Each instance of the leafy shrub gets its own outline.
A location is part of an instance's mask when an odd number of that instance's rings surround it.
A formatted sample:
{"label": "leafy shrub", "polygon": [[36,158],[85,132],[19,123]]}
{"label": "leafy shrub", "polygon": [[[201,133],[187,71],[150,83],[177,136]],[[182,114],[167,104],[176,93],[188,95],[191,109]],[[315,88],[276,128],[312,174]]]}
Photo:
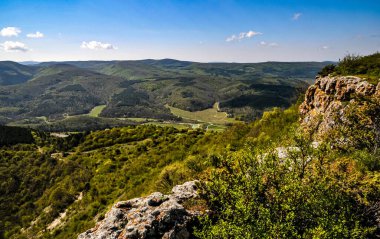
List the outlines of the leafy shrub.
{"label": "leafy shrub", "polygon": [[350,55],[345,56],[342,60],[340,60],[336,66],[330,64],[324,67],[319,73],[322,77],[332,73],[339,75],[352,75],[361,76],[369,79],[372,83],[377,84],[380,77],[380,53],[376,53],[371,55],[366,56]]}
{"label": "leafy shrub", "polygon": [[214,171],[209,182],[202,185],[202,197],[208,202],[208,206],[213,213],[201,219],[202,225],[195,234],[201,238],[364,238],[373,237],[376,233],[375,215],[368,212],[375,207],[379,194],[380,181],[377,176],[360,172],[354,160],[344,157],[333,159],[328,156],[333,153],[326,150],[313,151],[305,142],[299,151],[293,152],[287,159],[279,159],[275,151],[258,152],[252,149],[246,149],[235,153],[223,159],[221,167]]}
{"label": "leafy shrub", "polygon": [[320,72],[317,73],[323,77],[327,76],[332,73],[336,71],[335,70],[336,66],[333,64],[328,64],[330,65],[326,65]]}

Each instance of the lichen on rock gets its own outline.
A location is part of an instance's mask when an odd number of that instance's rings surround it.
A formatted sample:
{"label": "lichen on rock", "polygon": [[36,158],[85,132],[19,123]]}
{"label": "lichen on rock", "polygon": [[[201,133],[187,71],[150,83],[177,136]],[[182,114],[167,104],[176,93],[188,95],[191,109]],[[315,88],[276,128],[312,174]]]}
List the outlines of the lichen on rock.
{"label": "lichen on rock", "polygon": [[[380,83],[376,85],[370,83],[364,79],[353,76],[327,76],[325,77],[317,77],[315,84],[309,87],[306,93],[304,102],[300,105],[301,123],[304,129],[312,133],[316,139],[320,139],[329,136],[332,131],[343,125],[348,131],[351,126],[360,127],[364,130],[373,131],[378,125],[379,116],[375,115],[380,111]],[[346,143],[349,141],[348,137],[343,139]],[[353,115],[358,118],[354,119]]]}
{"label": "lichen on rock", "polygon": [[102,221],[98,222],[96,226],[79,235],[77,239],[123,239],[152,238],[175,239],[185,239],[190,238],[192,224],[195,218],[203,212],[193,209],[186,209],[183,204],[184,202],[198,198],[196,181],[192,181],[176,186],[172,189],[172,194],[165,195],[157,191],[146,197],[132,199],[127,201],[122,201],[115,204]]}

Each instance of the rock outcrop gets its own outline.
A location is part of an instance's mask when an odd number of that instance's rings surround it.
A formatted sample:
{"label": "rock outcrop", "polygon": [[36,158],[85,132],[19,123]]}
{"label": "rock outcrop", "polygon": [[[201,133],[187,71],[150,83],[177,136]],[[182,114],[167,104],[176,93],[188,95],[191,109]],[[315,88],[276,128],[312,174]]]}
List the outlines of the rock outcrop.
{"label": "rock outcrop", "polygon": [[146,197],[140,198],[136,198],[131,200],[118,202],[112,208],[105,216],[103,220],[97,223],[95,227],[79,235],[77,239],[120,239],[151,238],[180,239],[186,239],[191,237],[190,231],[195,218],[202,213],[199,209],[188,209],[183,205],[190,200],[194,200],[198,197],[196,183],[194,180],[174,187],[171,195],[166,195],[156,192]]}
{"label": "rock outcrop", "polygon": [[329,76],[325,77],[317,77],[315,84],[309,87],[305,95],[305,99],[300,107],[300,111],[302,118],[302,124],[305,128],[313,131],[318,138],[324,135],[337,124],[336,119],[345,120],[344,117],[346,109],[355,102],[358,103],[362,99],[366,98],[379,99],[380,97],[380,84],[374,85],[365,80],[358,77],[348,76]]}

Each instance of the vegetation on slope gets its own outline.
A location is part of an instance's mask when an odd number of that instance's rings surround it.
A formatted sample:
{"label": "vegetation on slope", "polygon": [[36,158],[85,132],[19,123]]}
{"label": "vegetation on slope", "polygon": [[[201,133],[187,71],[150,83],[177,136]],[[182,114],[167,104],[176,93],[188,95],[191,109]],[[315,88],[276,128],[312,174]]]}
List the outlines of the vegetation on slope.
{"label": "vegetation on slope", "polygon": [[[69,134],[69,137],[58,138],[42,132],[36,132],[34,144],[3,147],[0,151],[3,156],[1,161],[2,195],[1,222],[4,238],[21,238],[39,234],[43,238],[74,238],[79,233],[93,226],[96,220],[100,220],[109,207],[116,201],[143,195],[155,191],[168,191],[175,185],[191,179],[207,177],[208,170],[218,164],[220,156],[240,149],[247,141],[258,144],[266,144],[272,137],[279,138],[298,118],[292,113],[295,109],[283,112],[278,109],[270,113],[266,113],[267,123],[263,124],[257,122],[251,126],[239,124],[222,133],[205,132],[201,130],[179,130],[172,128],[149,125],[124,127],[86,133]],[[66,209],[66,216],[56,228],[48,227]],[[274,125],[284,126],[272,131]],[[31,193],[26,190],[39,189]],[[77,199],[82,192],[83,198]]]}
{"label": "vegetation on slope", "polygon": [[[213,213],[201,219],[201,225],[196,234],[201,238],[377,238],[380,234],[378,220],[380,189],[380,140],[379,101],[377,97],[373,99],[363,99],[359,102],[353,102],[339,118],[334,120],[334,128],[327,133],[325,140],[315,144],[312,140],[312,133],[300,128],[298,123],[286,124],[288,130],[281,132],[282,138],[271,135],[267,143],[257,143],[258,137],[253,139],[253,144],[248,139],[245,146],[234,152],[227,154],[219,159],[216,169],[212,171],[210,180],[202,185],[202,196]],[[261,124],[268,125],[274,119],[286,118],[286,114],[272,115],[268,118],[266,114],[256,123],[256,127]],[[283,123],[274,121],[273,128],[276,133],[278,127],[284,127]],[[285,149],[289,149],[286,155],[280,153]],[[264,127],[260,133],[268,131]],[[292,112],[297,116],[297,111]]]}
{"label": "vegetation on slope", "polygon": [[[8,238],[27,238],[33,235],[39,235],[43,238],[75,238],[77,234],[93,226],[96,220],[100,220],[110,205],[119,200],[135,197],[157,190],[166,191],[176,184],[198,176],[209,166],[202,160],[207,157],[207,145],[214,140],[215,133],[206,133],[201,130],[178,130],[174,128],[145,125],[111,129],[89,133],[76,133],[64,138],[58,138],[42,132],[35,132],[36,143],[4,147],[0,148],[0,176],[2,180],[1,189],[0,219],[1,237]],[[67,216],[62,220],[62,224],[54,228],[49,225],[65,211]],[[83,197],[79,200],[81,193]]]}
{"label": "vegetation on slope", "polygon": [[0,147],[4,145],[11,145],[19,143],[33,143],[34,141],[32,134],[32,132],[28,129],[18,127],[14,127],[4,126],[0,125]]}
{"label": "vegetation on slope", "polygon": [[319,73],[322,76],[326,76],[329,74],[343,75],[344,76],[351,75],[358,76],[372,80],[374,80],[374,83],[377,83],[380,78],[380,53],[376,53],[371,55],[366,56],[348,55],[346,56],[335,65],[331,64],[324,67]]}
{"label": "vegetation on slope", "polygon": [[101,62],[93,61],[88,62],[42,63],[36,66],[25,66],[14,64],[18,70],[9,70],[10,62],[0,62],[0,79],[11,80],[10,75],[24,80],[10,84],[0,85],[0,123],[9,123],[22,120],[28,120],[32,121],[39,117],[45,117],[50,121],[60,120],[65,117],[87,114],[95,107],[101,105],[107,105],[98,116],[112,118],[152,118],[160,120],[176,120],[166,105],[189,111],[198,111],[211,108],[215,102],[220,102],[220,109],[235,117],[239,117],[243,120],[250,121],[260,116],[264,110],[274,106],[289,107],[306,88],[307,82],[311,82],[316,74],[327,63],[305,62],[287,63],[275,62],[240,64],[218,63],[207,63],[185,62],[166,59],[164,60],[120,61]]}
{"label": "vegetation on slope", "polygon": [[344,154],[335,150],[331,150],[329,145],[321,145],[316,149],[312,148],[309,141],[301,137],[294,138],[295,144],[290,144],[299,148],[291,152],[288,158],[279,158],[276,150],[260,150],[255,147],[249,147],[230,154],[220,160],[219,168],[214,171],[209,182],[203,186],[203,198],[208,202],[208,206],[214,213],[202,220],[202,225],[197,234],[200,238],[373,238],[380,233],[376,222],[380,192],[380,175],[378,170],[373,171],[362,167],[363,163],[372,164],[379,161],[379,157],[372,154],[365,150],[349,154]]}
{"label": "vegetation on slope", "polygon": [[[110,206],[117,201],[147,194],[154,191],[166,191],[175,185],[194,178],[206,180],[202,195],[214,213],[207,218],[202,218],[196,234],[201,238],[229,238],[233,237],[252,238],[272,237],[285,238],[291,237],[346,238],[358,238],[371,237],[377,233],[374,223],[375,202],[380,196],[379,168],[374,166],[379,161],[378,153],[367,147],[360,146],[350,149],[331,149],[328,141],[317,149],[310,146],[309,137],[298,131],[298,106],[293,106],[287,110],[275,109],[264,114],[262,119],[249,124],[236,124],[223,133],[207,133],[201,130],[179,129],[149,125],[124,127],[86,133],[73,134],[63,139],[39,132],[34,144],[3,147],[0,151],[2,158],[0,167],[2,180],[1,213],[2,236],[6,238],[26,238],[37,234],[42,238],[75,238],[77,234],[93,226],[97,220],[101,220]],[[275,147],[297,146],[300,150],[292,151],[288,159],[278,158]],[[51,224],[63,211],[67,213],[54,228]],[[37,188],[33,193],[28,191]]]}
{"label": "vegetation on slope", "polygon": [[15,62],[7,61],[0,61],[0,86],[19,84],[24,82],[30,79],[37,70],[37,68],[35,67],[22,65]]}
{"label": "vegetation on slope", "polygon": [[237,121],[233,118],[229,118],[227,113],[225,112],[220,112],[219,109],[219,102],[218,102],[214,104],[213,108],[208,109],[200,111],[195,111],[193,112],[182,110],[178,108],[167,106],[170,110],[172,114],[179,117],[183,119],[191,120],[197,122],[202,122],[206,123],[223,125],[237,123],[240,121]]}
{"label": "vegetation on slope", "polygon": [[[310,134],[300,129],[298,109],[295,105],[286,110],[276,108],[263,114],[262,118],[249,124],[235,124],[222,133],[150,125],[130,126],[96,131],[54,136],[44,132],[34,131],[34,142],[0,147],[0,238],[28,238],[36,236],[43,238],[74,238],[103,218],[113,203],[157,191],[165,192],[175,185],[191,179],[202,179],[205,183],[201,184],[201,195],[212,213],[200,219],[200,224],[195,233],[199,238],[374,238],[380,234],[376,219],[379,209],[380,188],[379,127],[366,127],[368,120],[374,121],[379,125],[379,102],[362,98],[360,103],[369,106],[358,109],[354,104],[344,117],[348,122],[336,121],[337,125],[327,139],[316,147]],[[196,69],[218,75],[229,75],[238,74],[233,67],[227,70],[217,64],[212,67],[206,65]],[[157,67],[161,64],[188,69],[192,64],[188,63],[178,66],[177,62],[167,61],[163,62],[149,61],[145,63]],[[258,88],[274,93],[281,86],[269,87],[265,83]],[[289,149],[287,155],[278,155],[282,149]],[[97,119],[92,116],[85,119]]]}

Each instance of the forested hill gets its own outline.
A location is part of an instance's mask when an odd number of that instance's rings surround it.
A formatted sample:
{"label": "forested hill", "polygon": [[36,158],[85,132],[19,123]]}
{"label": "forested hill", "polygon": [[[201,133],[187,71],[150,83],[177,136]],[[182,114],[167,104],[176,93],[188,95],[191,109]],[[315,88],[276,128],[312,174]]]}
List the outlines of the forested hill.
{"label": "forested hill", "polygon": [[6,145],[10,145],[22,143],[33,143],[34,141],[32,134],[32,131],[29,129],[19,127],[15,127],[3,126],[0,125],[0,147]]}
{"label": "forested hill", "polygon": [[[380,84],[378,79],[339,75],[335,73],[325,77],[319,76],[314,84],[309,88],[301,105],[294,105],[287,109],[276,108],[264,113],[261,119],[248,123],[237,123],[219,133],[211,130],[165,127],[153,125],[134,125],[89,132],[50,133],[41,131],[32,131],[33,142],[8,143],[0,147],[0,238],[65,238],[75,238],[107,217],[106,213],[114,203],[158,191],[166,193],[174,186],[189,180],[197,179],[203,181],[199,185],[200,201],[191,201],[186,205],[211,212],[199,218],[199,222],[192,232],[194,236],[201,238],[374,238],[380,234],[379,220],[380,176],[379,146]],[[2,133],[12,132],[17,137],[30,130],[4,127]],[[127,230],[124,222],[113,227],[113,231]],[[71,69],[76,66],[63,66]]]}
{"label": "forested hill", "polygon": [[229,63],[200,63],[165,59],[163,60],[116,61],[62,62],[48,62],[35,65],[23,65],[13,62],[0,62],[0,123],[27,126],[33,126],[86,115],[109,118],[170,120],[178,121],[178,117],[171,107],[191,112],[210,109],[218,102],[219,110],[227,112],[229,117],[247,121],[251,121],[260,116],[264,110],[274,107],[289,107],[307,87],[313,80],[317,72],[325,66],[328,62],[301,62]]}
{"label": "forested hill", "polygon": [[[171,127],[161,127],[150,125],[131,126],[100,131],[59,134],[36,132],[33,143],[4,146],[0,148],[0,176],[2,180],[0,190],[0,235],[4,238],[28,238],[38,234],[42,238],[75,238],[80,233],[93,226],[97,220],[101,220],[108,209],[116,200],[128,199],[155,191],[168,192],[174,185],[193,179],[206,177],[210,169],[220,166],[222,156],[239,149],[248,142],[255,144],[263,144],[269,139],[259,136],[264,131],[268,137],[281,138],[298,119],[296,106],[284,112],[278,109],[266,115],[266,121],[258,122],[250,125],[238,124],[223,133],[209,132],[199,129],[178,129]],[[272,130],[274,125],[278,126],[277,131]]]}

